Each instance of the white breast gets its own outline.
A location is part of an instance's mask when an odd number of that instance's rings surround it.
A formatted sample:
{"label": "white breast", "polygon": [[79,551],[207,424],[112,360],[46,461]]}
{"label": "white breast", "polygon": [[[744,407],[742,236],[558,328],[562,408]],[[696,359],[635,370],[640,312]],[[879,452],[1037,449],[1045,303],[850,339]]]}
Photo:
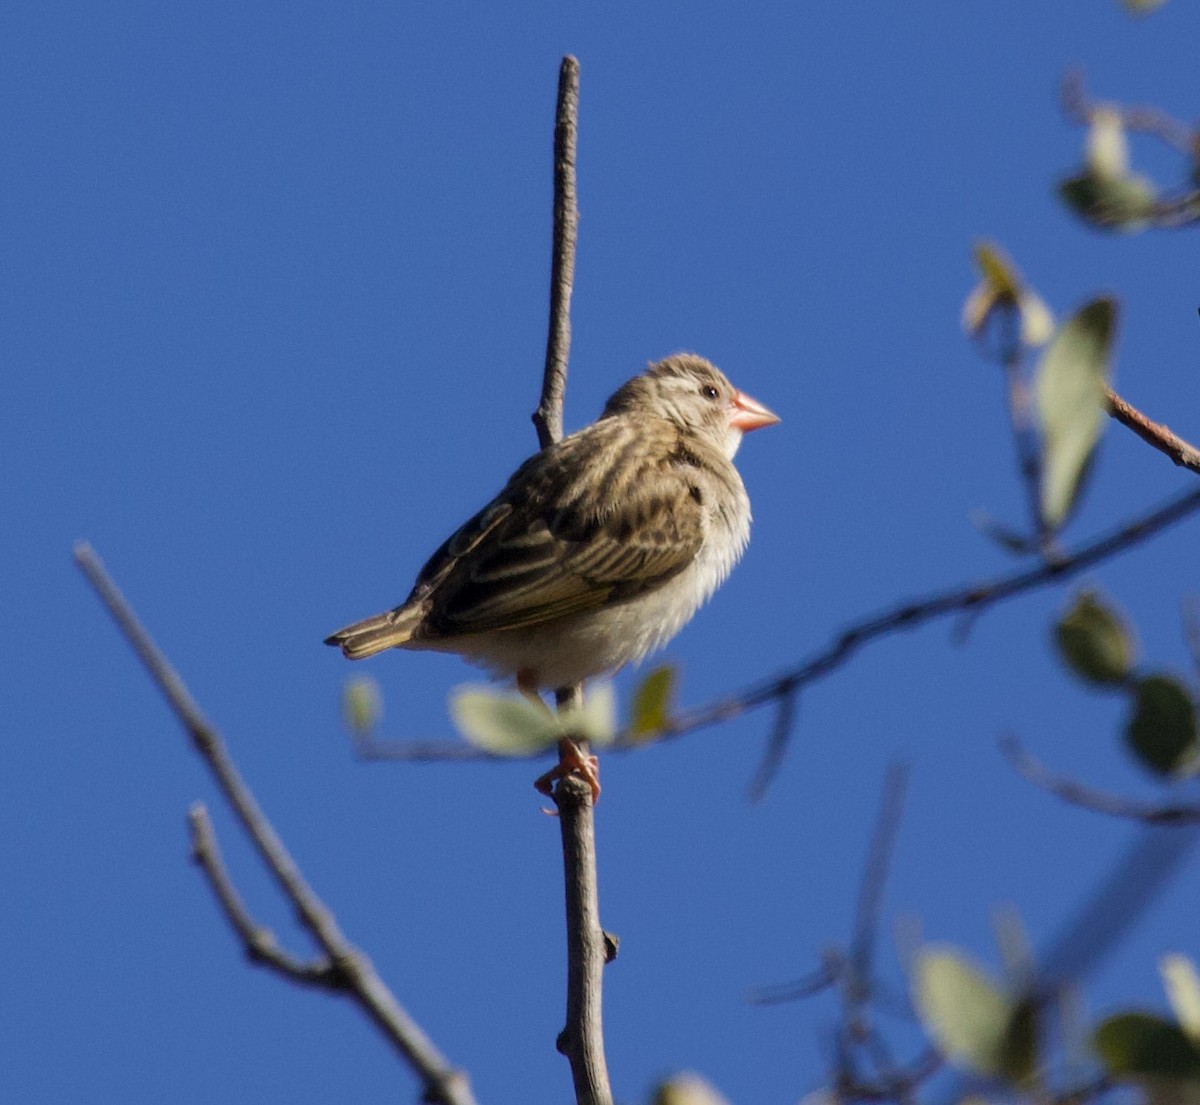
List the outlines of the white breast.
{"label": "white breast", "polygon": [[441,643],[422,642],[421,647],[458,652],[490,669],[496,676],[512,678],[521,670],[536,672],[537,685],[546,689],[572,685],[599,674],[612,672],[657,650],[676,635],[730,573],[749,542],[750,504],[740,479],[730,465],[736,484],[720,488],[725,494],[709,494],[709,503],[733,500],[727,508],[709,507],[706,536],[692,564],[660,587],[628,601],[560,618],[540,625],[455,638]]}

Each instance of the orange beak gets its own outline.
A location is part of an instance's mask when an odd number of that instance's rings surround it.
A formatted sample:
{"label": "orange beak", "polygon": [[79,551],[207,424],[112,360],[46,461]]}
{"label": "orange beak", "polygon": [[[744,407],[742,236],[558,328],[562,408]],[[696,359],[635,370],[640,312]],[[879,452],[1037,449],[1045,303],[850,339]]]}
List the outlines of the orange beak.
{"label": "orange beak", "polygon": [[746,432],[778,423],[782,420],[769,409],[742,391],[736,390],[734,396],[729,417],[729,425],[734,428]]}

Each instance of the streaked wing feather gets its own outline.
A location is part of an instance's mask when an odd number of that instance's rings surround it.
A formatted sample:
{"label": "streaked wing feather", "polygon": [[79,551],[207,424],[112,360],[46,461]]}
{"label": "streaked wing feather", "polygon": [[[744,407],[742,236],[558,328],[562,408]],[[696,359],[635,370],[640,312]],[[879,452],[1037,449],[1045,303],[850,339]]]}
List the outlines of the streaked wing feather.
{"label": "streaked wing feather", "polygon": [[[419,580],[433,601],[425,627],[429,635],[450,636],[531,625],[630,598],[661,585],[691,563],[703,539],[703,513],[698,501],[689,494],[685,475],[670,460],[670,449],[646,448],[645,429],[614,421],[596,423],[589,431],[535,457],[518,471],[503,494],[436,553]],[[614,467],[605,473],[589,472],[579,462],[587,454],[615,457]],[[512,505],[501,517],[488,518],[503,503]],[[597,503],[593,488],[604,487],[605,498]],[[466,550],[451,558],[452,547]],[[470,538],[462,536],[475,522]]]}

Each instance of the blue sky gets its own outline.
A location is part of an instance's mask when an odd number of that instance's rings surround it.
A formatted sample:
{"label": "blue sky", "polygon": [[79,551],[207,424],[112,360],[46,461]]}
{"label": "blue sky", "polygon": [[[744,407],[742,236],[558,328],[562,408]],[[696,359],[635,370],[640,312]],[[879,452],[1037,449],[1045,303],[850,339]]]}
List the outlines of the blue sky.
{"label": "blue sky", "polygon": [[[1014,566],[967,522],[976,507],[1015,524],[1023,517],[997,372],[978,358],[957,327],[976,238],[997,237],[1060,315],[1103,290],[1123,300],[1117,387],[1136,405],[1196,441],[1197,261],[1189,236],[1098,237],[1058,208],[1052,184],[1075,164],[1083,137],[1061,118],[1055,88],[1068,63],[1084,64],[1094,93],[1193,116],[1197,11],[1182,0],[1137,23],[1112,3],[868,5],[572,4],[78,4],[16,0],[0,16],[4,204],[0,312],[7,368],[0,424],[8,633],[3,634],[3,718],[0,1096],[12,1101],[321,1101],[416,1097],[411,1079],[349,1003],[295,990],[246,965],[186,854],[185,810],[209,800],[231,868],[257,914],[297,949],[305,946],[168,712],[69,562],[72,542],[90,538],[228,741],[260,800],[340,922],[486,1101],[564,1101],[570,1076],[552,1044],[562,1017],[563,947],[556,826],[537,812],[533,765],[366,765],[355,761],[339,719],[339,693],[352,668],[320,641],[330,630],[402,599],[423,559],[530,454],[546,322],[552,113],[559,57],[581,58],[580,234],[567,426],[583,426],[644,362],[681,348],[699,350],[784,418],[738,455],[756,515],[749,554],[712,603],[669,649],[690,705],[803,659],[849,622],[905,597]],[[957,646],[947,623],[877,644],[805,695],[790,755],[764,804],[743,800],[770,722],[764,713],[640,754],[606,758],[598,822],[603,919],[623,940],[607,979],[609,1061],[620,1100],[642,1101],[658,1075],[699,1068],[734,1101],[791,1101],[819,1083],[834,1010],[828,1002],[761,1010],[743,1003],[747,988],[804,975],[827,946],[848,941],[857,881],[886,764],[906,757],[913,781],[887,902],[884,971],[899,982],[889,925],[901,916],[993,963],[989,910],[1012,902],[1043,941],[1123,847],[1129,827],[1063,808],[1011,775],[994,742],[1013,731],[1056,768],[1134,795],[1155,793],[1118,747],[1121,702],[1081,689],[1056,666],[1048,630],[1069,592],[1052,589],[990,611]],[[1185,669],[1178,601],[1195,583],[1195,520],[1090,576],[1130,614],[1149,665]],[[1195,951],[1196,861],[1086,988],[1095,1012],[1132,998],[1159,1005],[1158,954]],[[1186,487],[1188,477],[1114,426],[1069,539],[1080,540]],[[364,665],[383,685],[388,737],[447,736],[446,694],[475,674],[455,658],[394,653]],[[1167,181],[1180,167],[1138,143],[1138,162]]]}

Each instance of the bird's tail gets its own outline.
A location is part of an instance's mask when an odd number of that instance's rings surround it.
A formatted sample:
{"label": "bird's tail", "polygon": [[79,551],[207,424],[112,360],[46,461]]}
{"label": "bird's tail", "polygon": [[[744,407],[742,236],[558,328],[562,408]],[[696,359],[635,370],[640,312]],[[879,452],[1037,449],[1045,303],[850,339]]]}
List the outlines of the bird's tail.
{"label": "bird's tail", "polygon": [[422,620],[423,610],[400,607],[353,624],[336,632],[325,640],[324,644],[340,647],[347,658],[353,660],[369,657],[387,649],[402,646],[412,638]]}

